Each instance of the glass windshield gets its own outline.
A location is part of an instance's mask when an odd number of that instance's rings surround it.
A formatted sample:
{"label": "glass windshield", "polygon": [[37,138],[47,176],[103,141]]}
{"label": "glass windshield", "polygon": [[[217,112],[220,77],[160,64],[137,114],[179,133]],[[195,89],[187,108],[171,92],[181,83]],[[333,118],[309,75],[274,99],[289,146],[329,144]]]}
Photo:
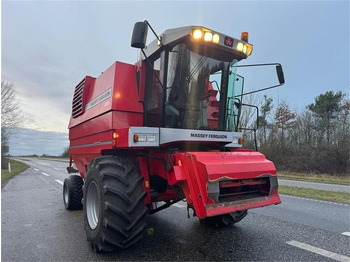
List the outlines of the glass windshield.
{"label": "glass windshield", "polygon": [[236,64],[235,64],[230,67],[230,68],[228,84],[228,91],[226,109],[226,130],[231,131],[238,131],[239,120],[240,116],[240,110],[242,101],[242,97],[244,78],[236,73],[236,68],[237,70]]}
{"label": "glass windshield", "polygon": [[[239,121],[233,117],[238,114],[237,109],[234,104],[235,98],[240,91],[235,90],[239,84],[236,80],[236,75],[232,67],[238,61],[225,62],[200,55],[189,50],[185,44],[179,44],[172,49],[169,53],[166,88],[166,127],[189,129],[224,130],[231,131],[235,129],[235,122]],[[224,122],[223,124],[219,125],[219,119]],[[219,105],[223,103],[226,105]]]}

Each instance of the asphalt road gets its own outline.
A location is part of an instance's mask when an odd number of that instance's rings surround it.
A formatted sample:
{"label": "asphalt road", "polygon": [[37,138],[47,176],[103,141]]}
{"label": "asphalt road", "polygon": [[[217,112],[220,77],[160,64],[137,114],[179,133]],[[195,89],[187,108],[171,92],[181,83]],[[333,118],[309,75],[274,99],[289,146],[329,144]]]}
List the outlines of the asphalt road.
{"label": "asphalt road", "polygon": [[143,240],[130,249],[107,254],[95,254],[86,240],[83,224],[82,211],[69,212],[64,209],[62,198],[62,182],[67,175],[65,171],[66,163],[41,160],[26,161],[32,167],[11,180],[2,190],[2,216],[1,261],[126,261],[130,260],[147,261],[163,260],[172,261],[324,261],[350,261],[350,206],[342,204],[286,196],[282,196],[283,204],[251,210],[246,218],[232,227],[224,228],[213,228],[201,225],[195,217],[188,219],[185,204],[180,202],[164,211],[147,217],[148,228],[154,228],[154,235],[145,234]]}

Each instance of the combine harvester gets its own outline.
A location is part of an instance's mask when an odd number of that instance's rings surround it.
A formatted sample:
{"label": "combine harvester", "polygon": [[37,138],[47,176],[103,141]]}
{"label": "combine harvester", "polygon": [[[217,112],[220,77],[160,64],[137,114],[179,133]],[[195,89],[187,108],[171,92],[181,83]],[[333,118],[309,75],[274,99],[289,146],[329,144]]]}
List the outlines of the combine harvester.
{"label": "combine harvester", "polygon": [[[111,251],[117,248],[127,248],[140,240],[146,227],[145,216],[162,210],[181,200],[185,200],[189,209],[202,221],[218,226],[236,223],[245,217],[248,209],[279,204],[278,186],[275,166],[260,153],[242,148],[243,139],[240,124],[241,108],[248,105],[242,103],[243,93],[244,78],[236,73],[237,63],[251,55],[253,47],[248,41],[248,34],[243,32],[240,40],[200,26],[191,26],[167,30],[146,47],[147,30],[150,25],[147,21],[135,23],[131,45],[141,50],[142,59],[135,65],[116,62],[97,78],[87,76],[75,87],[71,119],[69,124],[70,154],[69,177],[64,180],[63,197],[66,209],[71,210],[83,209],[87,238],[96,252]],[[281,64],[264,64],[276,66],[279,84],[252,92],[268,89],[285,84]],[[78,170],[72,167],[73,161]]]}

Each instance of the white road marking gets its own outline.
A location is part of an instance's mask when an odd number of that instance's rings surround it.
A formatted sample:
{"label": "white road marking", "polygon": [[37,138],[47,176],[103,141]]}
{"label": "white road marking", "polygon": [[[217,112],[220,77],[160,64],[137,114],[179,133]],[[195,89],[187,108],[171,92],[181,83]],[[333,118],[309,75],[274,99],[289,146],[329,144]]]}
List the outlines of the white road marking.
{"label": "white road marking", "polygon": [[50,175],[43,172],[42,173],[43,175],[49,177]]}
{"label": "white road marking", "polygon": [[343,232],[342,235],[349,236],[350,238],[350,232]]}
{"label": "white road marking", "polygon": [[279,194],[283,196],[283,197],[287,197],[300,199],[312,201],[325,203],[330,204],[345,206],[350,206],[350,205],[343,203],[332,202],[323,200],[320,200],[308,198],[301,197],[288,195],[283,194]]}
{"label": "white road marking", "polygon": [[63,182],[60,180],[55,180],[56,182],[62,185],[63,185]]}
{"label": "white road marking", "polygon": [[46,166],[49,166],[51,164],[44,162],[37,162],[38,164]]}
{"label": "white road marking", "polygon": [[56,170],[61,171],[63,169],[57,168],[53,168]]}
{"label": "white road marking", "polygon": [[40,169],[33,168],[34,170],[38,172],[39,170]]}
{"label": "white road marking", "polygon": [[331,259],[343,262],[348,262],[350,261],[350,257],[345,256],[335,253],[319,248],[306,244],[296,241],[289,241],[285,243],[302,249],[305,250],[321,255],[325,257],[331,258]]}

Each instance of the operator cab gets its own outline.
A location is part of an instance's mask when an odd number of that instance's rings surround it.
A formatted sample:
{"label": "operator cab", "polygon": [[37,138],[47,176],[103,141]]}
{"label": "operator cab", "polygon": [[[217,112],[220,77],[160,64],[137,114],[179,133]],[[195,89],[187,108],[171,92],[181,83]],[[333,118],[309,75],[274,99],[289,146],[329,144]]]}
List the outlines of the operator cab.
{"label": "operator cab", "polygon": [[[189,26],[166,31],[149,45],[145,49],[141,49],[146,63],[146,78],[144,112],[144,126],[199,130],[238,131],[238,124],[240,111],[241,97],[243,89],[243,78],[236,74],[237,62],[248,57],[252,51],[252,46],[244,41],[232,38],[205,28],[196,26]],[[132,46],[145,46],[145,44],[135,45],[135,39],[133,35]],[[144,34],[141,41],[145,41]]]}

